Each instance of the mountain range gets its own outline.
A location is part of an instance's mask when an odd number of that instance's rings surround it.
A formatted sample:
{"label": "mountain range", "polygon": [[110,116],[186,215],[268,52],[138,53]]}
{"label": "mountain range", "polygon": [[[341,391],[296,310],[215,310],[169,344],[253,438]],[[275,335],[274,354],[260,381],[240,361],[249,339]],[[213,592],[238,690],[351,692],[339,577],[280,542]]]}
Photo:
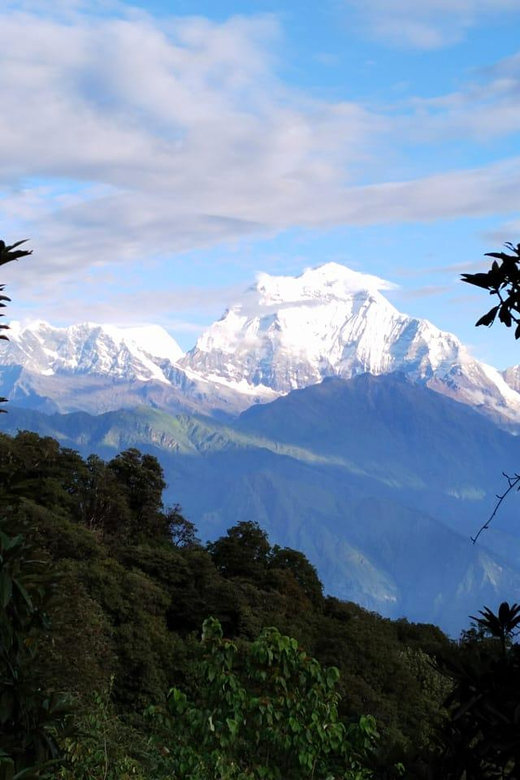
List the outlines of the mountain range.
{"label": "mountain range", "polygon": [[123,328],[85,323],[60,329],[43,322],[12,326],[10,344],[0,352],[0,392],[18,405],[48,411],[86,411],[97,413],[145,403],[170,411],[234,416],[255,403],[268,402],[291,391],[313,385],[332,375],[347,379],[364,372],[376,375],[399,371],[416,381],[470,406],[504,426],[516,430],[520,425],[520,399],[518,374],[512,368],[503,374],[474,359],[454,335],[440,330],[427,321],[402,314],[381,294],[387,282],[331,262],[292,278],[259,274],[256,281],[198,340],[194,348],[184,355],[173,338],[161,327]]}
{"label": "mountain range", "polygon": [[520,585],[520,535],[514,502],[505,505],[477,546],[469,538],[490,515],[502,484],[502,472],[516,473],[520,454],[519,438],[511,434],[520,424],[519,370],[512,368],[503,374],[476,361],[456,338],[428,322],[399,313],[382,294],[386,283],[332,263],[291,278],[262,275],[186,355],[166,332],[157,327],[132,329],[85,324],[58,329],[42,322],[11,328],[11,342],[0,354],[0,394],[11,398],[10,413],[2,419],[2,430],[30,429],[56,438],[67,446],[108,457],[131,445],[156,455],[165,469],[169,502],[179,502],[204,538],[214,538],[238,520],[255,520],[268,531],[273,542],[303,550],[317,567],[328,592],[356,601],[387,616],[435,622],[455,634],[482,605],[513,598]]}

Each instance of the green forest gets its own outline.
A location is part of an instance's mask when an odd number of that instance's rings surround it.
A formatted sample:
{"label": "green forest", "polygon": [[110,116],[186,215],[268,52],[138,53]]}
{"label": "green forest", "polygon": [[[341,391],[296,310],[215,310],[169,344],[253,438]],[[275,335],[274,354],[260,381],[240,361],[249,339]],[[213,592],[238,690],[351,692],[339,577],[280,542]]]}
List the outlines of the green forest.
{"label": "green forest", "polygon": [[120,778],[268,779],[314,778],[318,780],[405,777],[515,777],[520,745],[515,694],[520,671],[516,646],[509,640],[519,620],[517,607],[503,606],[498,616],[485,612],[459,642],[450,641],[437,627],[384,619],[357,606],[325,595],[315,569],[300,551],[272,546],[260,527],[244,518],[218,540],[204,545],[179,507],[163,507],[164,475],[157,459],[130,448],[107,463],[95,455],[85,459],[50,438],[23,431],[15,437],[0,435],[1,511],[0,552],[1,557],[0,778],[50,777],[73,780]]}

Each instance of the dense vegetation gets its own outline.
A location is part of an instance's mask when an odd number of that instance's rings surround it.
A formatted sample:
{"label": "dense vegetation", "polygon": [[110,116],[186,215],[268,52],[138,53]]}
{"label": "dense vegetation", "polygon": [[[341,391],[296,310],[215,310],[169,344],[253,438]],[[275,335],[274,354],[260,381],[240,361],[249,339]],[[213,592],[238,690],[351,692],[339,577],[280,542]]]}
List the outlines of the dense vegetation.
{"label": "dense vegetation", "polygon": [[[353,779],[402,776],[401,760],[408,777],[464,778],[469,759],[477,768],[466,777],[514,777],[520,753],[516,722],[520,677],[519,654],[509,639],[519,623],[517,607],[503,608],[494,623],[487,612],[459,647],[433,626],[386,620],[351,603],[324,596],[314,568],[300,552],[272,545],[257,524],[241,521],[218,540],[203,546],[179,509],[162,506],[163,474],[156,458],[129,449],[107,463],[94,455],[86,460],[53,440],[24,431],[14,438],[0,435],[0,483],[2,487],[0,543],[1,568],[0,581],[2,651],[0,671],[0,777],[50,776],[71,780],[94,778],[191,778],[195,780],[311,777]],[[22,774],[37,766],[41,774]]]}
{"label": "dense vegetation", "polygon": [[[23,244],[28,240],[19,241],[12,245],[8,245],[2,240],[0,240],[0,266],[13,262],[32,254],[32,250],[23,250],[18,248]],[[5,284],[0,284],[0,309],[5,309],[10,298],[4,294]],[[0,321],[0,341],[9,339],[5,333],[10,327],[6,324]],[[7,402],[6,398],[0,397],[0,405]],[[6,315],[0,311],[0,319]],[[0,413],[6,411],[0,407]]]}
{"label": "dense vegetation", "polygon": [[[430,664],[430,657],[449,642],[436,627],[387,621],[356,606],[324,595],[314,568],[300,552],[271,545],[262,530],[253,523],[239,522],[225,537],[204,546],[196,539],[194,527],[182,517],[178,507],[166,509],[162,506],[163,474],[156,459],[132,449],[106,463],[94,455],[84,461],[76,452],[63,448],[54,440],[24,431],[15,437],[0,436],[0,478],[7,498],[2,505],[4,525],[21,529],[34,559],[46,561],[46,570],[59,572],[57,593],[47,610],[52,621],[52,632],[42,626],[37,664],[42,690],[73,696],[77,723],[105,721],[118,732],[107,740],[111,749],[138,761],[157,723],[142,715],[147,708],[165,706],[167,692],[173,685],[200,701],[203,688],[195,668],[200,649],[198,640],[203,622],[210,616],[219,622],[226,637],[236,642],[238,664],[266,626],[274,626],[325,667],[337,666],[340,673],[333,690],[338,693],[338,716],[345,729],[368,713],[376,719],[386,745],[396,742],[407,748],[426,745],[440,717],[441,703],[447,691],[445,680]],[[74,755],[86,758],[90,741],[74,743]]]}

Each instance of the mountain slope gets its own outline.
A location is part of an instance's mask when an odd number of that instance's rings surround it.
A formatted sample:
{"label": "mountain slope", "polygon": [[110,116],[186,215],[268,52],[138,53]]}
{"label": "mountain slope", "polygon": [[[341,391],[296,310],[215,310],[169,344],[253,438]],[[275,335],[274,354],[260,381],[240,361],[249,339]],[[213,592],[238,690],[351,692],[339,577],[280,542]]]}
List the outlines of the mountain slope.
{"label": "mountain slope", "polygon": [[358,373],[388,373],[404,366],[419,377],[430,375],[439,367],[450,368],[458,359],[461,346],[453,336],[442,333],[423,321],[412,319],[398,312],[377,290],[378,280],[333,263],[310,270],[297,277],[277,277],[261,274],[256,283],[221,319],[207,330],[181,363],[203,374],[217,376],[224,381],[237,382],[244,380],[253,385],[265,385],[282,393],[316,383],[327,376],[351,376]]}
{"label": "mountain slope", "polygon": [[520,365],[516,365],[508,368],[502,372],[501,372],[504,379],[508,385],[516,392],[520,392]]}
{"label": "mountain slope", "polygon": [[50,416],[12,409],[6,421],[11,430],[22,427],[34,428],[86,453],[95,450],[107,458],[124,447],[135,446],[159,456],[165,469],[170,501],[179,501],[204,538],[216,536],[239,520],[257,520],[270,534],[273,542],[302,549],[316,566],[329,592],[348,598],[390,616],[435,621],[454,633],[484,604],[492,605],[516,592],[520,584],[520,533],[515,502],[505,505],[481,544],[473,546],[468,538],[488,516],[494,504],[503,469],[514,469],[520,457],[520,441],[469,409],[399,375],[359,376],[347,381],[333,379],[247,411],[236,421],[224,424],[211,419],[184,415],[175,417],[149,408],[111,413],[96,417],[80,414]]}

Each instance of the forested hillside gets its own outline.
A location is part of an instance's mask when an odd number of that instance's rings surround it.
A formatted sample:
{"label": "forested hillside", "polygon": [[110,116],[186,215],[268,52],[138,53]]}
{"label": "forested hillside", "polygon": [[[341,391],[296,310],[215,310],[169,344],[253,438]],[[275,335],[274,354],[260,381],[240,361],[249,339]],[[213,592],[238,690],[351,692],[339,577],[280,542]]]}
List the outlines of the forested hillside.
{"label": "forested hillside", "polygon": [[50,438],[23,431],[15,437],[0,435],[1,525],[0,534],[1,576],[0,761],[1,778],[114,779],[273,780],[311,778],[346,780],[399,777],[461,778],[469,761],[493,771],[497,765],[515,768],[518,653],[510,639],[520,620],[518,607],[502,605],[498,617],[487,612],[459,645],[447,639],[437,627],[385,619],[354,604],[325,596],[315,570],[301,552],[273,545],[256,523],[240,522],[215,542],[202,544],[178,507],[163,506],[164,477],[157,459],[131,448],[107,462],[94,455],[86,459]]}
{"label": "forested hillside", "polygon": [[[146,707],[163,704],[171,685],[194,689],[192,666],[203,621],[210,616],[220,621],[224,635],[243,645],[254,640],[266,625],[292,637],[322,664],[339,667],[339,715],[349,723],[368,713],[376,718],[387,744],[395,742],[408,747],[425,745],[439,719],[446,683],[430,662],[430,655],[449,642],[436,627],[385,620],[352,604],[324,597],[317,573],[300,552],[271,546],[264,532],[253,523],[240,523],[215,543],[204,545],[197,540],[195,530],[176,507],[167,509],[162,505],[163,473],[155,458],[130,449],[107,463],[94,456],[85,460],[52,439],[25,432],[13,438],[0,437],[0,464],[2,483],[12,498],[4,520],[5,530],[15,523],[59,577],[57,595],[50,609],[53,630],[45,632],[45,643],[37,658],[42,687],[72,696],[78,707],[75,718],[88,720],[93,707],[111,707],[119,730],[109,749],[117,752],[131,730],[136,729],[144,742],[150,726],[142,718]],[[129,735],[127,747],[131,754],[141,743]]]}

